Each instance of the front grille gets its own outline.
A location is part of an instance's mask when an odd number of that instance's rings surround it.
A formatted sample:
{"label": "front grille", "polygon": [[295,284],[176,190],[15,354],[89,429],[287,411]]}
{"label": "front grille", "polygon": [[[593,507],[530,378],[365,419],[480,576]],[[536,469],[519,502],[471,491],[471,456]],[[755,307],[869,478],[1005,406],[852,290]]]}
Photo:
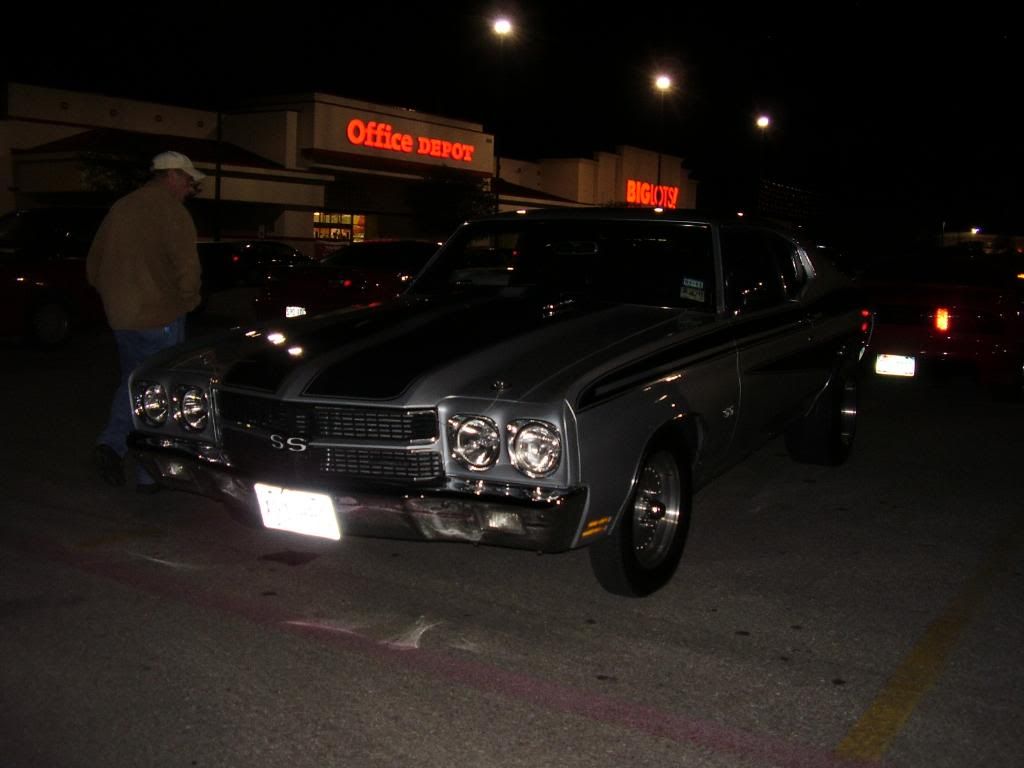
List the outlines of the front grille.
{"label": "front grille", "polygon": [[[443,476],[443,461],[436,445],[425,451],[422,444],[434,442],[438,436],[437,410],[366,407],[294,402],[218,390],[216,400],[223,431],[224,448],[232,464],[253,474],[300,486],[310,482],[347,478],[357,480],[423,483]],[[316,442],[355,443],[343,445],[312,445]],[[296,438],[302,439],[295,443],[287,442]],[[357,443],[375,443],[373,447]]]}
{"label": "front grille", "polygon": [[305,437],[311,440],[368,440],[401,443],[436,439],[439,435],[436,410],[348,406],[291,402],[221,391],[217,395],[219,414],[226,421],[249,427],[287,435]]}
{"label": "front grille", "polygon": [[327,448],[322,450],[320,465],[321,472],[362,478],[419,481],[434,479],[441,475],[442,469],[440,456],[436,453],[369,449]]}
{"label": "front grille", "polygon": [[438,436],[436,411],[407,411],[399,409],[362,408],[316,405],[314,411],[316,428],[319,436],[340,439],[363,439],[405,441],[433,439]]}

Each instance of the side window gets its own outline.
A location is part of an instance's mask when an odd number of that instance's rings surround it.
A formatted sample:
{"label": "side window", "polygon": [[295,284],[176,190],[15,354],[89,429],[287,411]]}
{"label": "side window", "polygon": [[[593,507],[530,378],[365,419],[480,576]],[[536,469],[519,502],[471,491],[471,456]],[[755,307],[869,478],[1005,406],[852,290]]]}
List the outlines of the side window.
{"label": "side window", "polygon": [[763,236],[767,246],[773,256],[779,276],[782,282],[784,294],[787,299],[796,299],[807,279],[796,245],[783,237],[771,232],[764,232]]}
{"label": "side window", "polygon": [[723,227],[720,232],[727,310],[734,315],[776,306],[786,301],[786,294],[775,256],[759,231],[738,227]]}

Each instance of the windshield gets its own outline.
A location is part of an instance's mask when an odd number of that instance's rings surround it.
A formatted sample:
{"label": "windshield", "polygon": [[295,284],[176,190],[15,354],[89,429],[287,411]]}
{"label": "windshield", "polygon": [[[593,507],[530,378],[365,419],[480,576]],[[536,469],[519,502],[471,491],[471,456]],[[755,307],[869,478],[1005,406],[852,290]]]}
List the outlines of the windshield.
{"label": "windshield", "polygon": [[714,262],[710,229],[705,225],[652,222],[583,220],[579,221],[514,221],[472,223],[458,232],[412,287],[411,294],[432,294],[471,290],[486,290],[518,293],[533,292],[656,306],[681,307],[715,311]]}
{"label": "windshield", "polygon": [[418,272],[437,249],[437,245],[427,242],[382,242],[378,243],[352,244],[337,250],[324,259],[321,263],[332,267],[366,269],[380,269],[413,273]]}

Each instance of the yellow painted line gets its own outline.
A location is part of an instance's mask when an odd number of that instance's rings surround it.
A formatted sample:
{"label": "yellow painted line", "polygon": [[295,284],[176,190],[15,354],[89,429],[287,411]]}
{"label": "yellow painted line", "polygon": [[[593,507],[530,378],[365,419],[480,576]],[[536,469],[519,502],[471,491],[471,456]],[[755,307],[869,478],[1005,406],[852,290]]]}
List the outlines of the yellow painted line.
{"label": "yellow painted line", "polygon": [[1012,560],[1022,548],[1023,519],[1016,522],[998,541],[985,564],[950,602],[943,613],[929,625],[921,641],[916,644],[863,715],[835,749],[835,756],[845,759],[864,761],[879,761],[903,727],[926,692],[934,685],[967,624],[981,609],[985,600],[997,584],[1011,572]]}

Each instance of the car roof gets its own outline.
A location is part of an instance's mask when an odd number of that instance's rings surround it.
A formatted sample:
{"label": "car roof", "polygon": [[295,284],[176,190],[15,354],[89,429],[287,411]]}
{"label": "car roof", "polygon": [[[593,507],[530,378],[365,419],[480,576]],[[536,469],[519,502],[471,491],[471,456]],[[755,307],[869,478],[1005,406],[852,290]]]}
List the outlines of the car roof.
{"label": "car roof", "polygon": [[715,225],[737,225],[762,228],[788,232],[790,228],[780,222],[769,219],[748,216],[738,217],[736,213],[726,214],[700,209],[663,209],[636,207],[553,207],[504,212],[473,218],[472,222],[496,222],[516,220],[582,221],[605,220],[638,221],[661,221]]}

